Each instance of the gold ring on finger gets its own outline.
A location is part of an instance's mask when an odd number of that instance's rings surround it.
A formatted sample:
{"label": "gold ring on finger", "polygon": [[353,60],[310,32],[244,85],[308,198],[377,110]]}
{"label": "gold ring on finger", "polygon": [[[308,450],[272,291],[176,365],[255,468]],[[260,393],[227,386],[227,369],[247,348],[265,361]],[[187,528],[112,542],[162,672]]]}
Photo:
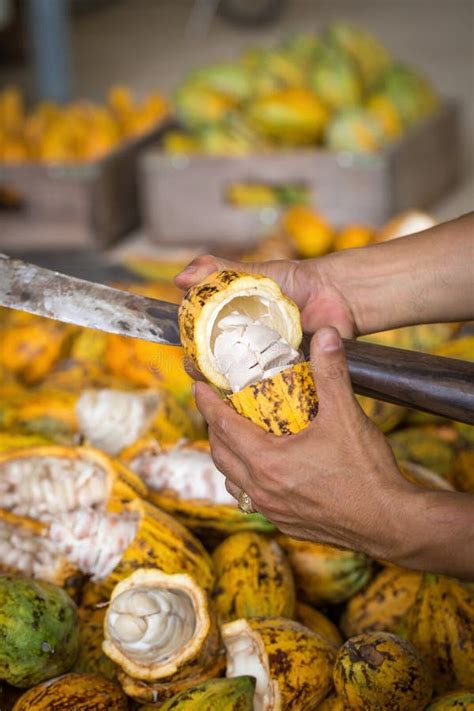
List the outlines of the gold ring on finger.
{"label": "gold ring on finger", "polygon": [[250,496],[244,491],[242,489],[238,497],[238,506],[241,511],[246,514],[250,514],[255,512]]}

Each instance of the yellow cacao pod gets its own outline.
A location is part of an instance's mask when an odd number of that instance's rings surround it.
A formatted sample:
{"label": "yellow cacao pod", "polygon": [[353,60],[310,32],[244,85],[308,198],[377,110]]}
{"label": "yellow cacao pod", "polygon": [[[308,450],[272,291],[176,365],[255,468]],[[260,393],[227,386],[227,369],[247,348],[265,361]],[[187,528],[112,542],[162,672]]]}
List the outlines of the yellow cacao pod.
{"label": "yellow cacao pod", "polygon": [[414,602],[422,577],[421,573],[402,569],[394,566],[384,569],[372,580],[366,588],[352,597],[348,602],[340,622],[341,627],[346,637],[350,637],[371,631],[379,631],[396,632],[400,620]]}
{"label": "yellow cacao pod", "polygon": [[306,627],[324,638],[337,647],[343,644],[343,640],[341,635],[335,624],[321,612],[310,605],[302,602],[296,602],[296,620]]}
{"label": "yellow cacao pod", "polygon": [[402,620],[400,633],[414,644],[426,660],[432,672],[436,693],[440,693],[461,687],[469,688],[474,678],[474,593],[456,579],[425,573],[414,603]]}
{"label": "yellow cacao pod", "polygon": [[256,676],[257,680],[254,698],[254,707],[262,709],[290,709],[294,711],[306,711],[316,706],[330,690],[332,685],[331,677],[336,648],[319,635],[293,620],[272,617],[234,620],[222,626],[222,634],[227,653],[227,676],[232,678],[244,675]]}
{"label": "yellow cacao pod", "polygon": [[334,683],[337,694],[350,709],[356,711],[366,711],[373,708],[379,711],[419,711],[424,708],[431,698],[433,690],[433,684],[429,670],[422,657],[413,645],[395,635],[384,632],[372,632],[350,638],[339,650],[334,667]]}
{"label": "yellow cacao pod", "polygon": [[28,691],[16,702],[13,711],[70,711],[123,711],[127,711],[128,707],[127,698],[118,685],[103,677],[98,674],[89,674],[69,673],[35,686]]}
{"label": "yellow cacao pod", "polygon": [[221,623],[244,617],[271,616],[293,617],[295,610],[295,596],[293,576],[285,555],[279,545],[273,540],[254,532],[241,532],[228,537],[216,548],[212,555],[216,578],[213,594],[213,601]]}

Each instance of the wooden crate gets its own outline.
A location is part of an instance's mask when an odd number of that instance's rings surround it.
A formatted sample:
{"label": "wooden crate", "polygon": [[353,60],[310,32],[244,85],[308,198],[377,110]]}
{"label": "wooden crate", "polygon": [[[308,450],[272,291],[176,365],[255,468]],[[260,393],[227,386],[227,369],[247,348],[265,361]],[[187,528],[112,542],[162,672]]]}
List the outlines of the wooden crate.
{"label": "wooden crate", "polygon": [[141,156],[139,169],[143,217],[148,234],[154,239],[164,243],[201,244],[224,247],[228,244],[249,244],[278,217],[277,211],[271,208],[245,209],[235,207],[226,200],[227,189],[234,183],[304,184],[309,191],[311,203],[335,225],[357,222],[380,225],[396,212],[412,207],[427,207],[456,184],[461,170],[458,120],[460,111],[454,103],[445,103],[436,114],[413,127],[401,140],[376,155],[336,153],[322,149],[303,149],[240,157],[178,156],[163,155],[158,146],[149,149]]}
{"label": "wooden crate", "polygon": [[20,195],[21,202],[18,208],[0,208],[0,249],[106,246],[139,224],[139,212],[137,166],[138,155],[143,148],[159,138],[165,126],[160,126],[135,139],[127,141],[100,159],[73,164],[11,163],[0,163],[0,187],[8,187]]}

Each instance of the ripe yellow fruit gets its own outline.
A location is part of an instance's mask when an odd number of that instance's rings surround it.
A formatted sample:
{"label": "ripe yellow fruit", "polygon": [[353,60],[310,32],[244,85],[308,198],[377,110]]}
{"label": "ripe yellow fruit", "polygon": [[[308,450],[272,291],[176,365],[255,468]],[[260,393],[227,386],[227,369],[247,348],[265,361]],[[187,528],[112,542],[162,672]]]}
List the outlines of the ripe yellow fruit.
{"label": "ripe yellow fruit", "polygon": [[292,573],[285,555],[277,542],[255,532],[241,532],[228,537],[213,551],[212,558],[216,574],[216,583],[212,597],[220,622],[228,622],[242,617],[271,616],[293,617],[295,609],[295,593]]}
{"label": "ripe yellow fruit", "polygon": [[213,621],[206,593],[193,578],[186,574],[166,574],[156,568],[141,568],[117,584],[112,592],[104,621],[104,633],[103,652],[133,678],[148,681],[152,681],[172,676],[182,667],[197,657],[211,632]]}
{"label": "ripe yellow fruit", "polygon": [[316,417],[318,410],[318,400],[310,365],[307,361],[292,366],[275,375],[229,395],[226,399],[236,411],[264,429],[278,436],[297,433],[306,427],[310,421]]}
{"label": "ripe yellow fruit", "polygon": [[374,235],[374,228],[364,225],[349,225],[337,233],[334,239],[334,250],[338,251],[346,249],[357,248],[366,246],[372,242]]}
{"label": "ripe yellow fruit", "polygon": [[111,151],[120,143],[128,138],[145,133],[160,123],[170,110],[168,102],[160,95],[152,93],[141,103],[135,103],[128,87],[111,87],[106,105],[96,105],[82,100],[62,106],[49,102],[41,102],[28,113],[24,109],[22,96],[16,87],[8,88],[0,93],[0,161],[23,162],[31,160],[49,162],[73,162],[96,159]]}
{"label": "ripe yellow fruit", "polygon": [[329,113],[316,94],[308,88],[293,87],[275,91],[256,98],[249,106],[247,110],[247,119],[250,125],[264,137],[286,145],[302,145],[314,143],[319,139],[328,120]]}
{"label": "ripe yellow fruit", "polygon": [[296,620],[334,645],[338,647],[343,644],[343,640],[341,634],[335,624],[331,620],[318,610],[307,603],[296,602]]}
{"label": "ripe yellow fruit", "polygon": [[414,603],[402,621],[400,632],[407,639],[420,651],[432,672],[436,692],[441,693],[458,688],[469,688],[474,678],[474,594],[457,579],[425,573]]}
{"label": "ripe yellow fruit", "polygon": [[52,711],[52,709],[69,709],[77,711],[126,711],[128,707],[128,702],[125,695],[118,685],[96,673],[69,673],[44,682],[33,687],[20,697],[14,707],[14,711]]}
{"label": "ripe yellow fruit", "polygon": [[228,270],[213,274],[187,291],[180,308],[179,319],[181,339],[187,354],[207,379],[226,394],[228,403],[238,412],[269,432],[278,435],[295,433],[306,427],[317,413],[318,405],[316,389],[309,363],[300,361],[299,347],[302,339],[301,319],[297,305],[283,294],[278,284],[267,277]]}
{"label": "ripe yellow fruit", "polygon": [[340,622],[341,628],[346,636],[349,637],[371,631],[377,631],[396,632],[400,620],[414,602],[422,577],[421,573],[390,566],[382,571],[371,581],[367,587],[352,597],[348,602]]}
{"label": "ripe yellow fruit", "polygon": [[379,711],[421,711],[431,699],[433,688],[433,682],[427,666],[416,648],[408,642],[393,634],[382,632],[372,632],[350,638],[339,650],[334,669],[334,683],[337,693],[352,711],[365,711],[372,709]]}
{"label": "ripe yellow fruit", "polygon": [[368,110],[377,120],[386,136],[393,139],[399,137],[403,131],[403,126],[400,114],[394,103],[387,97],[381,94],[376,94],[369,98],[367,105]]}
{"label": "ripe yellow fruit", "polygon": [[271,711],[279,709],[287,709],[293,711],[306,711],[315,707],[324,698],[331,688],[331,675],[336,651],[335,647],[322,637],[295,621],[279,617],[261,617],[249,619],[239,619],[222,625],[222,634],[227,653],[227,676],[231,678],[246,675],[254,676],[257,680],[254,697],[254,708],[258,711]]}
{"label": "ripe yellow fruit", "polygon": [[228,270],[212,274],[203,281],[193,286],[186,292],[179,311],[179,320],[181,340],[187,354],[205,377],[217,387],[227,392],[232,389],[228,380],[220,369],[213,349],[220,323],[225,317],[234,313],[248,315],[254,319],[265,318],[268,325],[276,329],[293,348],[298,348],[302,338],[302,331],[299,310],[295,303],[283,294],[278,284],[270,278],[252,274],[246,274]]}
{"label": "ripe yellow fruit", "polygon": [[333,243],[333,229],[325,219],[310,208],[305,206],[296,206],[289,209],[285,214],[282,221],[282,227],[285,232],[293,243],[300,256],[304,258],[312,258],[320,256],[330,251]]}

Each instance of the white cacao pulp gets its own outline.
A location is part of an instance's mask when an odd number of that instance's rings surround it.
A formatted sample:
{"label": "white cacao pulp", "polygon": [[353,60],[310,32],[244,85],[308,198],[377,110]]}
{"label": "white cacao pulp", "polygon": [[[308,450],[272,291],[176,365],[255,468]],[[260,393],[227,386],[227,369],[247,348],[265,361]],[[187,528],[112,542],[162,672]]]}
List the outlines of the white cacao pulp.
{"label": "white cacao pulp", "polygon": [[79,507],[101,506],[108,496],[108,486],[106,473],[97,463],[80,458],[74,459],[66,457],[44,456],[34,456],[25,458],[12,458],[0,465],[0,495],[1,507],[18,515],[27,516],[49,522],[55,514],[74,510]]}
{"label": "white cacao pulp", "polygon": [[109,389],[87,390],[82,393],[76,405],[76,412],[81,433],[86,437],[90,444],[110,454],[114,455],[133,443],[149,429],[159,404],[159,395],[155,392],[131,392]]}
{"label": "white cacao pulp", "polygon": [[244,632],[240,634],[230,637],[226,639],[227,663],[227,668],[226,677],[233,678],[247,675],[252,676],[256,679],[256,683],[253,702],[254,711],[266,711],[272,708],[273,695],[271,686],[269,682],[269,677],[268,672],[257,644],[253,638]]}
{"label": "white cacao pulp", "polygon": [[110,637],[127,657],[140,664],[154,664],[163,662],[177,653],[192,639],[196,625],[196,618],[192,602],[188,595],[180,590],[139,587],[121,593],[111,601],[107,617],[108,632]]}
{"label": "white cacao pulp", "polygon": [[225,487],[225,479],[215,466],[209,452],[193,448],[191,445],[182,444],[164,451],[146,450],[131,461],[131,469],[143,479],[149,488],[157,491],[168,490],[185,500],[196,499],[206,500],[216,504],[235,505],[235,500],[227,491]]}
{"label": "white cacao pulp", "polygon": [[137,516],[129,512],[113,513],[88,509],[79,509],[71,513],[58,515],[51,524],[49,532],[49,538],[56,547],[61,552],[85,574],[91,575],[93,580],[100,580],[108,576],[119,563],[124,552],[133,540],[136,534],[139,522]]}
{"label": "white cacao pulp", "polygon": [[215,322],[218,334],[215,339],[213,353],[219,370],[226,378],[233,392],[239,391],[248,385],[274,375],[290,365],[300,361],[300,353],[294,348],[271,326],[272,322],[270,312],[262,313],[257,319],[238,311],[234,311]]}
{"label": "white cacao pulp", "polygon": [[54,574],[56,569],[60,564],[55,546],[49,541],[31,532],[12,525],[0,518],[0,567],[9,568],[20,572],[27,576],[31,576],[36,578],[55,582]]}

